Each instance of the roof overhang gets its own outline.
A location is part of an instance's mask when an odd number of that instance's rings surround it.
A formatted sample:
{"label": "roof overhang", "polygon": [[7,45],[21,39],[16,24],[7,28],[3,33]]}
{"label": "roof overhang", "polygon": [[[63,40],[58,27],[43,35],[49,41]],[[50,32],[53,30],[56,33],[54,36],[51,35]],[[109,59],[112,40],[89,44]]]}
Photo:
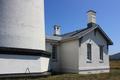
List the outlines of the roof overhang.
{"label": "roof overhang", "polygon": [[46,36],[46,40],[49,40],[60,41],[62,40],[62,37],[56,36]]}

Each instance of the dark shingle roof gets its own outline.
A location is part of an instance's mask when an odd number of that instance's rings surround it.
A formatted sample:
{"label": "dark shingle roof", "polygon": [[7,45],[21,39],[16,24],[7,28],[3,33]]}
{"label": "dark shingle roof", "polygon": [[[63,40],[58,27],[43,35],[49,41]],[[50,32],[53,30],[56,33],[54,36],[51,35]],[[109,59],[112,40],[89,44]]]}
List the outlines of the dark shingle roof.
{"label": "dark shingle roof", "polygon": [[86,30],[88,28],[84,28],[84,29],[77,30],[72,32],[66,33],[61,35],[61,37],[66,38],[74,36],[79,33]]}
{"label": "dark shingle roof", "polygon": [[65,39],[69,38],[81,36],[86,33],[89,32],[89,31],[94,29],[95,28],[97,27],[89,27],[82,29],[78,30],[68,33],[61,35],[62,39]]}
{"label": "dark shingle roof", "polygon": [[[104,38],[105,38],[109,45],[112,45],[114,43],[112,41],[101,28],[100,26],[96,24],[97,25],[95,25],[92,27],[87,27],[83,29],[78,30],[71,32],[60,35],[57,37],[61,37],[61,40],[59,41],[64,40],[71,39],[74,38],[72,39],[76,38],[77,38],[77,39],[82,37],[89,33],[90,32],[96,29],[98,29]],[[57,38],[53,37],[51,39],[55,40]],[[46,39],[48,39],[47,37]],[[49,36],[49,38],[50,38],[50,37]]]}
{"label": "dark shingle roof", "polygon": [[78,30],[71,32],[61,35],[63,41],[64,39],[77,38],[75,37],[80,38],[84,36],[90,32],[96,29],[98,29],[104,38],[105,38],[109,45],[112,45],[114,43],[112,41],[101,28],[100,26],[96,24],[96,26],[91,27],[87,27],[83,29]]}

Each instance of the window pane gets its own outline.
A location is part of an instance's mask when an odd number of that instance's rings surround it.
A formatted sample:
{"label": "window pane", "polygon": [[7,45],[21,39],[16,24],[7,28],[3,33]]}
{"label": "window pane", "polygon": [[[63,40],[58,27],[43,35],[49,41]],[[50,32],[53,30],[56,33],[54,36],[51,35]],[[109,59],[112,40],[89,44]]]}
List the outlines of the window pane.
{"label": "window pane", "polygon": [[87,59],[91,60],[92,59],[91,50],[91,44],[87,44]]}
{"label": "window pane", "polygon": [[100,50],[100,59],[103,60],[103,46],[99,46]]}

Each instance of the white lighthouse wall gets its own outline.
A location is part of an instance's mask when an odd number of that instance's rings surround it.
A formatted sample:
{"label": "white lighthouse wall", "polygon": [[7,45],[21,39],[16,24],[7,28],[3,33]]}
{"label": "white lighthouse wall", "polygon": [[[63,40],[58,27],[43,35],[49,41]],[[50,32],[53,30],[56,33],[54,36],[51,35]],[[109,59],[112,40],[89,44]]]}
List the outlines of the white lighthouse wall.
{"label": "white lighthouse wall", "polygon": [[49,58],[37,56],[30,56],[26,55],[28,56],[22,55],[8,55],[0,54],[0,74],[7,74],[22,73],[37,73],[44,72],[48,71]]}
{"label": "white lighthouse wall", "polygon": [[0,0],[0,47],[12,47],[21,48],[38,49],[45,50],[45,34],[44,27],[45,29],[44,20],[44,0]]}

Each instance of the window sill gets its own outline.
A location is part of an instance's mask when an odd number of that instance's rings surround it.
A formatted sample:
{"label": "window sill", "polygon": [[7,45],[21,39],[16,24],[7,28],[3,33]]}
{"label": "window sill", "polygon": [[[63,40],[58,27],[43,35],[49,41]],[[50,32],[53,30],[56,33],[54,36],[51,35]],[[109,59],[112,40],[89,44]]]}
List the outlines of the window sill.
{"label": "window sill", "polygon": [[93,63],[91,62],[93,61],[90,60],[86,61],[86,63]]}
{"label": "window sill", "polygon": [[57,59],[52,59],[52,62],[57,62]]}
{"label": "window sill", "polygon": [[99,63],[104,63],[104,61],[102,60],[100,60]]}

